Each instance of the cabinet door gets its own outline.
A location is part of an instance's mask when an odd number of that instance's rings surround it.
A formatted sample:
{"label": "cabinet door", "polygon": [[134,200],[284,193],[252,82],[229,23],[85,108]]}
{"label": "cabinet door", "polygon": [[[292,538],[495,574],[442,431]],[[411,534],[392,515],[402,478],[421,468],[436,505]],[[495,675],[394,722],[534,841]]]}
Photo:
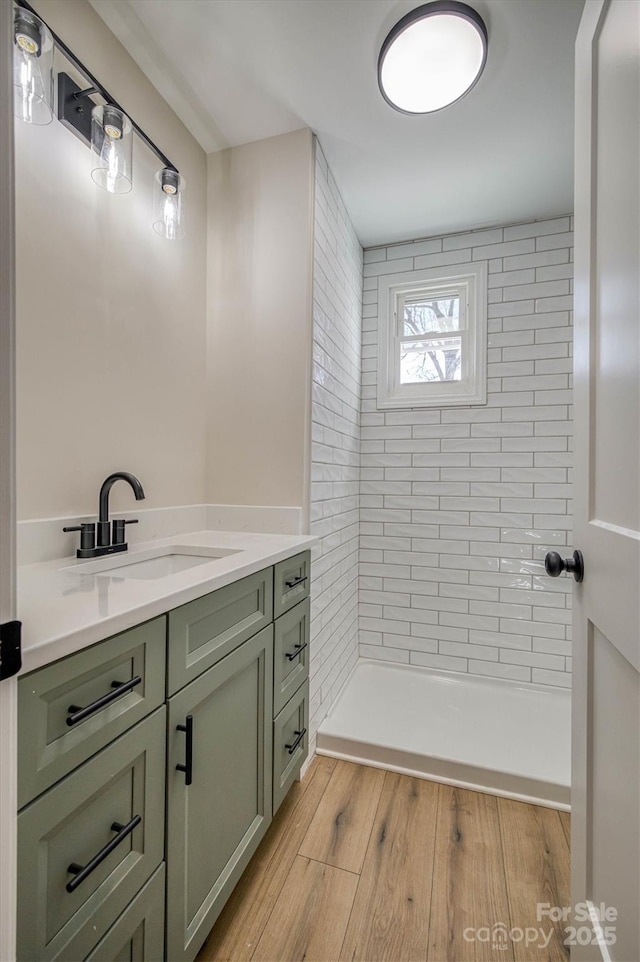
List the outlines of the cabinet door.
{"label": "cabinet door", "polygon": [[175,962],[194,958],[271,821],[272,809],[272,703],[273,629],[271,625],[246,642],[169,700],[167,797],[168,811],[167,957]]}
{"label": "cabinet door", "polygon": [[18,957],[23,962],[84,959],[160,864],[164,853],[164,791],[166,712],[164,705],[21,811],[18,820]]}

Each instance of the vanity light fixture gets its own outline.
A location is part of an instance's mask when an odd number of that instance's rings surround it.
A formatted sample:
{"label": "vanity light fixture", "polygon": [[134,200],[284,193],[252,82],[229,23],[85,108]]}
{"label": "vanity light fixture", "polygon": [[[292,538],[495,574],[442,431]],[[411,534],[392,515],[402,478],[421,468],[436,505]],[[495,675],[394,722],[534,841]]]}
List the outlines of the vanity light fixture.
{"label": "vanity light fixture", "polygon": [[128,117],[119,109],[110,105],[93,107],[91,114],[91,148],[97,156],[91,175],[96,184],[111,193],[126,193],[132,190],[132,125]]}
{"label": "vanity light fixture", "polygon": [[14,85],[14,112],[19,119],[27,123],[37,125],[47,125],[53,121],[53,39],[51,33],[43,22],[36,14],[21,8],[16,8],[14,14],[13,81]]}
{"label": "vanity light fixture", "polygon": [[182,202],[182,195],[185,185],[184,179],[174,168],[164,168],[156,174],[155,179],[154,196],[155,212],[153,228],[159,235],[170,240],[174,240],[184,236],[184,218]]}
{"label": "vanity light fixture", "polygon": [[[14,0],[14,82],[16,115],[29,123],[49,124],[53,117],[53,55],[56,47],[90,86],[83,88],[67,73],[62,70],[57,76],[57,116],[59,121],[91,148],[93,160],[91,175],[96,184],[111,193],[129,193],[133,188],[132,152],[134,131],[159,160],[163,169],[156,175],[163,204],[157,208],[153,223],[154,231],[169,240],[184,236],[184,211],[183,196],[185,182],[175,166],[145,132],[122,108],[106,89],[61,39],[37,15],[27,0]],[[105,103],[95,103],[96,95]]]}
{"label": "vanity light fixture", "polygon": [[456,0],[436,0],[413,9],[396,24],[383,42],[378,61],[378,82],[383,97],[396,110],[409,114],[422,114],[437,111],[458,101],[476,84],[485,66],[487,55],[487,30],[483,19],[472,7]]}

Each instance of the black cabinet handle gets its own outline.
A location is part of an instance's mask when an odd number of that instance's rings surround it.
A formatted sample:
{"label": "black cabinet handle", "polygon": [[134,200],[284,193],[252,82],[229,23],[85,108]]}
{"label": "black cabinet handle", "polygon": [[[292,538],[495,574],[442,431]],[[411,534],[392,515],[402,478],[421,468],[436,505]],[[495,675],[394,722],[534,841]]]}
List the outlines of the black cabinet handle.
{"label": "black cabinet handle", "polygon": [[186,753],[185,764],[178,764],[175,766],[178,771],[185,773],[185,785],[192,785],[193,767],[193,715],[186,715],[185,725],[177,725],[175,730],[186,733]]}
{"label": "black cabinet handle", "polygon": [[115,681],[110,684],[114,690],[98,699],[86,707],[81,707],[74,705],[67,707],[70,713],[66,719],[66,725],[72,726],[83,720],[92,714],[113,702],[124,694],[130,691],[142,682],[142,677],[136,674],[130,681],[123,683]]}
{"label": "black cabinet handle", "polygon": [[559,553],[554,551],[548,552],[545,557],[545,572],[551,577],[558,577],[564,571],[573,574],[575,581],[579,583],[583,581],[584,577],[584,561],[582,553],[578,550],[574,550],[572,558],[563,559]]}
{"label": "black cabinet handle", "polygon": [[301,576],[291,580],[285,581],[285,585],[289,590],[307,581],[308,580],[307,576]]}
{"label": "black cabinet handle", "polygon": [[287,748],[289,754],[292,755],[301,742],[305,735],[307,730],[308,729],[304,728],[300,731],[294,731],[294,735],[297,736],[294,741],[291,745],[285,745],[285,748]]}
{"label": "black cabinet handle", "polygon": [[83,867],[74,862],[68,866],[68,872],[74,875],[73,879],[67,883],[66,888],[67,893],[73,893],[78,887],[121,843],[141,823],[142,819],[140,815],[135,815],[129,823],[124,826],[117,822],[112,823],[111,830],[119,833]]}
{"label": "black cabinet handle", "polygon": [[289,661],[292,661],[301,654],[304,649],[308,647],[308,643],[304,642],[302,645],[296,644],[294,652],[289,652],[285,653],[286,657]]}

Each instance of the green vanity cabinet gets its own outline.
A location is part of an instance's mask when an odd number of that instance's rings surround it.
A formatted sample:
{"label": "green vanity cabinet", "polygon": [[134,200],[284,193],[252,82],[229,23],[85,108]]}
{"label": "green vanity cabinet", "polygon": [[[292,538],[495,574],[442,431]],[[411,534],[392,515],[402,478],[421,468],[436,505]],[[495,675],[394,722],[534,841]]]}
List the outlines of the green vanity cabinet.
{"label": "green vanity cabinet", "polygon": [[135,627],[19,677],[18,962],[192,962],[272,820],[308,754],[310,555],[303,552]]}
{"label": "green vanity cabinet", "polygon": [[167,793],[168,811],[167,957],[173,962],[194,958],[271,821],[272,713],[273,629],[270,625],[215,665],[169,700]]}

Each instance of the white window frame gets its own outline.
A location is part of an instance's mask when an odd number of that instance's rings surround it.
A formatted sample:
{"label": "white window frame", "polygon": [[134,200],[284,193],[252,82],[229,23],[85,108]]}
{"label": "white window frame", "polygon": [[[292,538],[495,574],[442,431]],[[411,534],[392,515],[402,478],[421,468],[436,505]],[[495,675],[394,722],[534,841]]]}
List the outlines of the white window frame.
{"label": "white window frame", "polygon": [[[377,409],[419,408],[486,404],[487,356],[487,261],[472,264],[380,276],[378,283],[378,354]],[[405,300],[415,298],[417,294],[427,298],[459,296],[460,302],[460,334],[462,338],[462,367],[460,381],[436,381],[406,384],[400,384],[400,348],[402,337]]]}

